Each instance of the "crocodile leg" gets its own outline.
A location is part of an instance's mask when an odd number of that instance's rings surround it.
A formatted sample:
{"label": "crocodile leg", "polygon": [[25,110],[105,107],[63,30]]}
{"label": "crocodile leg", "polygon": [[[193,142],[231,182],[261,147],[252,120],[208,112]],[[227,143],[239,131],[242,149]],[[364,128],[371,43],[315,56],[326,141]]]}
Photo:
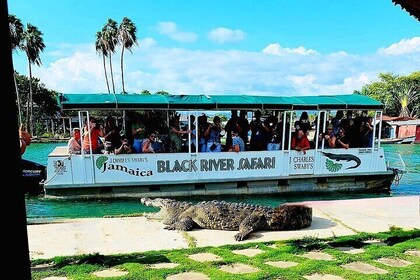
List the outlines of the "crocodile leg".
{"label": "crocodile leg", "polygon": [[164,228],[164,229],[171,230],[175,230],[190,231],[194,228],[196,224],[191,218],[192,217],[185,217],[180,220],[165,227]]}
{"label": "crocodile leg", "polygon": [[245,239],[250,233],[258,229],[261,222],[262,215],[260,214],[252,214],[244,219],[240,224],[239,227],[239,231],[235,236],[235,240],[237,241],[241,241]]}

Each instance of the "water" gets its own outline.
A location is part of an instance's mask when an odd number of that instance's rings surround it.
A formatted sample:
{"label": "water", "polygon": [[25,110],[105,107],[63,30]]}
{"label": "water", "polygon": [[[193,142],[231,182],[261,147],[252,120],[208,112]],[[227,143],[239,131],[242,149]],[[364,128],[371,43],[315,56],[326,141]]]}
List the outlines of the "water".
{"label": "water", "polygon": [[[245,196],[241,197],[231,196],[222,197],[226,201],[243,202],[268,206],[276,206],[282,203],[310,200],[322,200],[351,199],[371,197],[386,196],[420,195],[420,144],[407,145],[389,144],[383,146],[386,154],[391,153],[400,153],[406,165],[407,173],[403,175],[397,186],[394,183],[391,189],[391,194],[344,194],[340,193],[309,195],[302,194],[296,195],[271,195]],[[154,211],[158,210],[143,205],[139,203],[138,199],[87,200],[55,200],[33,197],[26,197],[26,207],[27,217],[29,221],[70,218],[97,217],[124,215]],[[33,143],[27,148],[23,158],[47,165],[47,156],[55,147],[64,145],[67,143]],[[188,197],[189,201],[197,202],[206,199],[202,197]]]}

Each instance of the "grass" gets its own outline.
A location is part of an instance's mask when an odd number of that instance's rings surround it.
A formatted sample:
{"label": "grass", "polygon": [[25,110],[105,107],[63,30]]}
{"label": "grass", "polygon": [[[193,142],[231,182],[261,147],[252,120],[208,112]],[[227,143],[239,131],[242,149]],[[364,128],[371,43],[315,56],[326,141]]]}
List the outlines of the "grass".
{"label": "grass", "polygon": [[[337,275],[345,279],[365,280],[372,279],[420,279],[420,258],[403,253],[409,249],[420,250],[420,230],[405,231],[398,228],[391,228],[390,231],[375,234],[361,233],[355,235],[323,239],[308,236],[298,240],[252,243],[214,247],[191,248],[187,249],[152,251],[141,253],[106,256],[97,254],[67,257],[58,257],[51,259],[39,259],[32,262],[33,270],[32,279],[41,279],[54,276],[63,276],[69,279],[99,279],[91,273],[110,268],[115,268],[129,272],[125,276],[109,278],[110,279],[165,279],[171,275],[184,272],[198,272],[206,275],[211,279],[221,280],[228,279],[306,279],[302,276],[316,273]],[[357,261],[364,262],[389,271],[383,275],[375,274],[367,275],[345,269],[341,265]],[[244,274],[233,274],[219,270],[220,265],[242,263],[260,269],[259,272]],[[374,261],[382,257],[397,258],[414,263],[405,267],[392,267]],[[331,261],[325,261],[308,259],[301,256],[304,252],[315,250],[330,254],[335,258]],[[220,256],[223,260],[214,262],[196,262],[187,257],[197,253],[210,253]],[[257,248],[264,251],[253,257],[249,257],[233,253],[232,251],[247,248]],[[297,266],[286,268],[278,268],[265,264],[269,261],[289,261],[298,262]],[[363,253],[355,254],[347,254],[334,248],[348,246],[365,249]],[[178,263],[178,267],[167,269],[151,269],[148,265],[167,262]],[[371,239],[379,239],[387,245],[383,246],[377,244],[367,244],[362,242]],[[44,264],[49,264],[41,269],[36,268]],[[194,240],[190,240],[193,245]]]}

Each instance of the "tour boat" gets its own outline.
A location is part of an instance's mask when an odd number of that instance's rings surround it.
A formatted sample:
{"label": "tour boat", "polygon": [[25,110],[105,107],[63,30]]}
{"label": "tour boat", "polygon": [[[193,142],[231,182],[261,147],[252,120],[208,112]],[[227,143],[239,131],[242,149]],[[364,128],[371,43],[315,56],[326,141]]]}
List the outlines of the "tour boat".
{"label": "tour boat", "polygon": [[[328,192],[366,192],[389,191],[393,180],[404,171],[404,162],[391,162],[386,156],[383,149],[375,139],[380,139],[383,104],[369,97],[360,95],[274,96],[226,95],[186,95],[98,94],[67,94],[58,96],[59,107],[64,111],[78,112],[80,128],[92,117],[93,111],[107,111],[111,114],[119,114],[126,117],[130,111],[154,111],[169,115],[174,112],[180,112],[187,116],[194,115],[196,120],[202,114],[212,115],[233,110],[246,110],[250,115],[257,110],[283,120],[283,131],[289,130],[289,133],[283,133],[280,150],[270,150],[231,152],[200,152],[188,145],[187,151],[180,153],[159,152],[155,153],[109,154],[95,154],[83,151],[79,154],[68,154],[65,146],[55,148],[48,156],[47,177],[43,184],[46,197],[160,197],[222,195],[232,195]],[[327,118],[323,116],[333,116],[336,110],[349,111],[367,111],[373,114],[373,139],[370,147],[358,148],[324,148],[324,141],[314,136],[314,147],[305,153],[291,149],[291,144],[295,121],[301,112],[305,111],[316,117],[314,135],[318,135],[325,131]],[[186,141],[191,141],[191,133]],[[197,144],[199,139],[195,135]]]}

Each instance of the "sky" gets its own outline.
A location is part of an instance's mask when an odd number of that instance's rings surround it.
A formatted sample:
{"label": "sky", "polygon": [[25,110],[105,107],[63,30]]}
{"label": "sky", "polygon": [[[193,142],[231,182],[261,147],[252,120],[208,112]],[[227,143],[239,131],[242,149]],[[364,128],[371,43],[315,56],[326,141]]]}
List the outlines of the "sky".
{"label": "sky", "polygon": [[[32,65],[33,75],[41,80],[49,89],[64,93],[106,93],[107,89],[102,59],[95,49],[95,35],[111,17],[119,24],[125,16],[129,18],[137,25],[138,45],[124,55],[125,91],[139,93],[145,89],[153,93],[162,90],[175,94],[218,94],[283,95],[287,96],[349,94],[378,79],[379,73],[389,72],[398,75],[408,75],[415,71],[420,71],[420,22],[389,0],[317,0],[268,0],[264,1],[188,0],[178,1],[164,0],[88,0],[84,1],[66,0],[8,0],[8,13],[17,16],[25,25],[29,23],[35,26],[42,32],[46,49],[40,54],[42,66]],[[120,56],[121,49],[117,48],[112,61],[116,92],[122,92]],[[15,71],[28,76],[28,63],[24,52],[14,51],[13,56]]]}

